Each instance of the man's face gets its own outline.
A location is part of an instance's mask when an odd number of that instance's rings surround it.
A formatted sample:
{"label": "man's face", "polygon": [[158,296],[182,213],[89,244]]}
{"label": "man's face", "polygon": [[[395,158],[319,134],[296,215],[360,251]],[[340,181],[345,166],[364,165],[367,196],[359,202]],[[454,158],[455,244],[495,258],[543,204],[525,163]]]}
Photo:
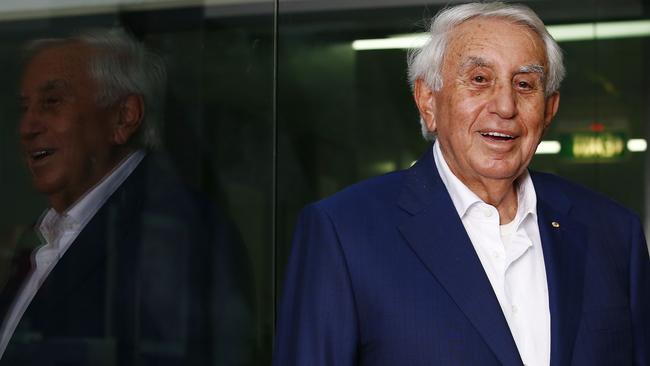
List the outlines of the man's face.
{"label": "man's face", "polygon": [[454,29],[451,35],[442,69],[443,88],[436,92],[431,92],[422,82],[418,83],[416,94],[421,111],[425,108],[423,116],[429,130],[436,130],[443,154],[452,171],[471,189],[477,185],[485,185],[494,180],[515,180],[528,165],[544,132],[557,110],[560,95],[556,94],[546,98],[544,92],[544,76],[548,71],[544,43],[531,29],[504,20],[478,18],[463,23]]}
{"label": "man's face", "polygon": [[33,176],[33,184],[38,191],[47,195],[53,207],[60,212],[66,209],[107,174],[115,164],[115,145],[112,140],[112,128],[118,115],[115,107],[107,108],[99,107],[96,102],[97,86],[87,73],[88,58],[93,51],[83,46],[74,44],[49,48],[36,54],[26,66],[21,83],[20,96],[23,111],[19,128],[20,138],[27,165]]}

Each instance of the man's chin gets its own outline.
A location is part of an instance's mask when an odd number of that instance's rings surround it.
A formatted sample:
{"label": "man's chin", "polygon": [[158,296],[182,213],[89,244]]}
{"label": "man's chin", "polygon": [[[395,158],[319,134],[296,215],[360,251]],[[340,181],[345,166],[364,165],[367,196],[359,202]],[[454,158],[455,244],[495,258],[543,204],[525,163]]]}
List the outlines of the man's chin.
{"label": "man's chin", "polygon": [[50,196],[48,195],[56,194],[56,192],[60,190],[61,185],[55,181],[50,180],[41,178],[33,177],[32,183],[32,187],[38,192],[45,195]]}
{"label": "man's chin", "polygon": [[487,179],[494,180],[502,180],[500,181],[507,180],[514,181],[520,176],[524,169],[517,167],[513,168],[494,168],[484,169],[479,175]]}
{"label": "man's chin", "polygon": [[515,159],[491,159],[477,164],[476,169],[480,175],[490,179],[495,179],[499,180],[504,179],[515,179],[526,169],[526,165]]}

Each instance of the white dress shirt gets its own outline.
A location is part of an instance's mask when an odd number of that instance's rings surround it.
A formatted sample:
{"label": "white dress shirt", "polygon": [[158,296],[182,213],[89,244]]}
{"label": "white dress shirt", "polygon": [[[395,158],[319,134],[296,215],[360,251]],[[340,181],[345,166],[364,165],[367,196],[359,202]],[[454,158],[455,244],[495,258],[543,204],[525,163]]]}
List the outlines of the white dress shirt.
{"label": "white dress shirt", "polygon": [[[40,287],[56,264],[86,225],[107,200],[133,171],[145,156],[145,151],[138,150],[127,157],[115,168],[65,212],[60,214],[50,207],[42,216],[38,227],[45,243],[32,254],[35,266],[23,285],[2,324],[0,343],[0,357],[2,356],[20,320]],[[58,315],[52,313],[53,318]]]}
{"label": "white dress shirt", "polygon": [[499,213],[495,207],[484,202],[452,173],[445,160],[439,146],[436,141],[433,151],[436,167],[478,256],[503,312],[523,362],[526,366],[548,366],[550,362],[550,315],[546,275],[536,211],[536,196],[534,186],[527,170],[515,181],[518,201],[516,216],[512,222],[500,226]]}

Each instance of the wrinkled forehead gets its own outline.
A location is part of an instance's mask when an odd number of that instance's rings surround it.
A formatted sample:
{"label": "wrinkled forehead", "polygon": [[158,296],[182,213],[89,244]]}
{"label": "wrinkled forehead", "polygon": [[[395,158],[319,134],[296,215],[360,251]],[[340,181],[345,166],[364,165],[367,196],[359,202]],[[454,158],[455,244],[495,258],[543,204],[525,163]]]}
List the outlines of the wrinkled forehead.
{"label": "wrinkled forehead", "polygon": [[89,62],[93,53],[92,49],[84,45],[74,42],[69,42],[60,44],[52,45],[36,51],[26,60],[22,75],[21,89],[32,88],[52,88],[54,85],[59,87],[64,86],[71,87],[77,84],[83,84],[84,87],[90,87]]}
{"label": "wrinkled forehead", "polygon": [[471,59],[476,59],[498,61],[509,61],[524,60],[528,63],[543,65],[547,64],[545,47],[542,38],[529,26],[505,18],[489,17],[476,17],[468,20],[454,27],[447,36],[447,46],[443,63],[448,66],[450,62],[458,65],[462,65]]}

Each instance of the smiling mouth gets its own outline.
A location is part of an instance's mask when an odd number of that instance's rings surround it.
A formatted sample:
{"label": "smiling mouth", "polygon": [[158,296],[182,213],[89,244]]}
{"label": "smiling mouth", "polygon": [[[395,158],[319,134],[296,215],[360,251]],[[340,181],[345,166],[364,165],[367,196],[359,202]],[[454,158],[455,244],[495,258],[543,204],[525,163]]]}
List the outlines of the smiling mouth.
{"label": "smiling mouth", "polygon": [[509,141],[515,139],[515,136],[510,135],[498,132],[480,132],[480,134],[484,137],[499,141]]}
{"label": "smiling mouth", "polygon": [[54,152],[54,150],[48,149],[46,149],[42,150],[34,151],[28,154],[31,160],[35,161],[39,161],[44,159],[49,156],[51,156]]}

